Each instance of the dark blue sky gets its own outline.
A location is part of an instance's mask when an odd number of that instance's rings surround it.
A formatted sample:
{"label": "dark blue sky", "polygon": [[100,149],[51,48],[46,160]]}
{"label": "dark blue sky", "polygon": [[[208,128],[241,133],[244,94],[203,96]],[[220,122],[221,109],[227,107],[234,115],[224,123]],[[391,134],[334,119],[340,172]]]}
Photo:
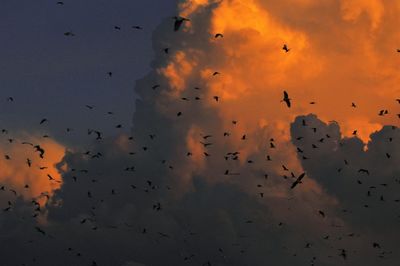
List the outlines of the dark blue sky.
{"label": "dark blue sky", "polygon": [[[176,0],[65,0],[63,5],[58,5],[57,1],[41,0],[37,1],[25,0],[3,0],[0,4],[0,30],[1,34],[0,51],[0,127],[15,130],[28,132],[39,130],[39,134],[48,134],[60,141],[78,145],[83,133],[89,128],[97,128],[111,135],[115,130],[114,125],[122,123],[127,132],[131,124],[135,96],[134,91],[135,81],[145,75],[149,70],[150,63],[154,57],[152,49],[151,36],[154,29],[162,20],[175,15]],[[46,128],[38,126],[40,120],[45,117],[51,122]],[[74,133],[65,138],[65,127],[74,128]],[[64,32],[72,31],[76,37],[65,37]],[[132,29],[133,24],[142,26],[143,30]],[[10,95],[16,100],[12,103],[5,101]],[[96,106],[92,111],[85,108],[86,104]],[[104,114],[109,111],[115,112],[113,117]],[[111,79],[107,74],[110,70],[114,73]],[[115,30],[113,26],[119,26],[122,30]]]}

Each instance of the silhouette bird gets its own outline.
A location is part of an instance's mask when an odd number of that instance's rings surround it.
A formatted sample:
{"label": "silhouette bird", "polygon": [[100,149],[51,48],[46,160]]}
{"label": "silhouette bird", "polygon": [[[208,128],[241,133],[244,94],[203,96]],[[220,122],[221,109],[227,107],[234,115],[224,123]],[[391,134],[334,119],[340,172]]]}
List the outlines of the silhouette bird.
{"label": "silhouette bird", "polygon": [[285,102],[289,109],[291,106],[291,102],[288,94],[285,90],[283,93],[283,100],[280,102]]}
{"label": "silhouette bird", "polygon": [[65,32],[64,35],[68,37],[74,37],[75,35],[73,32],[69,31],[67,32]]}
{"label": "silhouette bird", "polygon": [[287,45],[288,44],[284,44],[282,48],[287,54],[290,50]]}
{"label": "silhouette bird", "polygon": [[40,159],[41,157],[43,160],[45,151],[40,145],[36,145],[34,146],[35,152],[39,152]]}
{"label": "silhouette bird", "polygon": [[364,173],[368,175],[370,174],[368,170],[366,169],[359,169],[358,172],[360,173]]}
{"label": "silhouette bird", "polygon": [[175,33],[177,30],[178,32],[181,27],[183,23],[183,22],[188,21],[189,21],[191,20],[183,17],[178,16],[174,16],[173,18],[175,21],[174,25],[174,29]]}
{"label": "silhouette bird", "polygon": [[36,226],[35,228],[37,232],[41,233],[42,235],[46,235],[45,231],[41,229],[41,228]]}
{"label": "silhouette bird", "polygon": [[291,189],[294,189],[298,184],[302,183],[302,179],[304,178],[305,174],[305,172],[303,173],[299,176],[298,177],[296,180],[296,181],[293,182],[291,186]]}

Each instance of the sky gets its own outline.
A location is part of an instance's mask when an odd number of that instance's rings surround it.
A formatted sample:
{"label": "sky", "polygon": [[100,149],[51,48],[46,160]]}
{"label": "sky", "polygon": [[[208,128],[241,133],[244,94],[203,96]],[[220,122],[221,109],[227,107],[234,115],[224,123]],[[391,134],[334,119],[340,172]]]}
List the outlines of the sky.
{"label": "sky", "polygon": [[[5,265],[114,265],[119,266],[182,265],[395,265],[399,260],[400,184],[399,75],[400,53],[400,36],[397,31],[399,3],[380,0],[293,0],[271,1],[264,0],[94,1],[40,1],[3,1],[1,10],[2,43],[0,75],[2,96],[0,146],[0,238],[6,245],[0,253]],[[176,19],[183,20],[179,28],[174,28]]]}
{"label": "sky", "polygon": [[[21,130],[40,131],[39,123],[42,118],[46,118],[52,123],[45,133],[53,135],[60,141],[73,145],[80,145],[81,135],[64,137],[66,127],[81,129],[86,126],[102,128],[109,134],[114,134],[113,127],[104,126],[105,114],[110,111],[115,113],[116,117],[109,118],[109,123],[122,124],[126,126],[125,132],[129,132],[132,121],[132,115],[136,96],[134,92],[135,81],[147,73],[154,56],[151,39],[153,30],[162,22],[175,14],[176,6],[174,0],[156,1],[128,1],[124,0],[110,1],[97,0],[81,1],[63,1],[64,5],[58,5],[56,1],[41,0],[33,2],[24,0],[16,1],[2,1],[0,18],[2,41],[0,74],[2,101],[1,123],[10,129]],[[97,112],[87,112],[85,105],[96,106]],[[70,31],[76,34],[76,38],[65,38],[64,33]],[[9,97],[13,97],[16,104],[11,106],[5,101]],[[141,26],[144,30],[135,30],[131,26]],[[113,72],[113,77],[109,79],[108,72]],[[120,31],[114,30],[115,26],[121,27]]]}

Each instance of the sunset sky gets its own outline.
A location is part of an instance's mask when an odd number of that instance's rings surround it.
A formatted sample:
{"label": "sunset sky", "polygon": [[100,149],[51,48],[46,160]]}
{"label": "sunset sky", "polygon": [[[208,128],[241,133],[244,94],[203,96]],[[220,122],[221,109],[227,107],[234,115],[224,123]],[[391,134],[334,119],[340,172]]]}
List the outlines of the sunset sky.
{"label": "sunset sky", "polygon": [[17,1],[5,0],[0,5],[1,51],[0,74],[2,103],[0,107],[0,209],[1,265],[87,266],[230,265],[341,265],[392,266],[399,262],[400,216],[400,93],[400,32],[400,2],[380,0],[157,0]]}

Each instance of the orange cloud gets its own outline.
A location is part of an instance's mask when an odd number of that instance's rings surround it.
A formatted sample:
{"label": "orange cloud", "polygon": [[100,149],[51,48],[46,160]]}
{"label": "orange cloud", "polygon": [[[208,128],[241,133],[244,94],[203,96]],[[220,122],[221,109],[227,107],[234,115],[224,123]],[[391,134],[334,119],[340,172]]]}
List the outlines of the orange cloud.
{"label": "orange cloud", "polygon": [[[193,29],[198,28],[198,24],[209,24],[208,35],[203,37],[209,41],[203,46],[190,45],[191,36],[187,34],[186,47],[192,47],[177,52],[167,67],[159,70],[167,79],[177,95],[184,95],[189,88],[201,84],[206,84],[206,96],[204,104],[216,109],[223,120],[238,119],[249,130],[257,128],[261,121],[265,121],[269,124],[282,123],[288,124],[296,115],[314,113],[326,121],[334,120],[340,123],[344,133],[349,136],[354,130],[358,130],[360,138],[367,142],[370,134],[385,124],[398,124],[397,114],[399,109],[395,100],[400,94],[398,86],[400,79],[398,68],[400,61],[400,55],[395,51],[400,41],[400,36],[397,32],[399,3],[378,0],[336,1],[286,1],[245,0],[218,1],[185,1],[180,5],[182,14],[191,17]],[[293,100],[293,106],[290,110],[280,102],[283,90],[287,90]],[[213,4],[212,12],[207,21],[196,20],[198,16],[204,19],[203,10]],[[389,109],[389,114],[383,117],[377,115],[381,109]],[[286,54],[282,49],[283,44],[287,44],[291,50]],[[216,39],[212,36],[216,33],[223,33],[225,37]],[[216,105],[212,96],[220,96],[220,102]],[[353,101],[358,108],[350,107]],[[213,77],[215,71],[222,73]]]}
{"label": "orange cloud", "polygon": [[[2,154],[0,158],[0,167],[2,170],[0,173],[0,184],[4,186],[7,190],[12,189],[16,191],[17,195],[22,196],[25,200],[29,201],[34,198],[41,198],[41,202],[45,203],[45,197],[41,197],[42,193],[51,196],[56,189],[60,188],[62,182],[62,178],[56,167],[63,157],[65,152],[65,147],[50,139],[41,139],[34,137],[28,137],[23,140],[29,142],[35,145],[39,144],[45,151],[43,158],[40,158],[39,153],[34,150],[33,146],[26,144],[21,144],[18,140],[11,143],[4,143],[0,144],[0,153]],[[10,159],[6,160],[5,156],[8,155]],[[49,180],[49,175],[55,180]],[[28,159],[30,165],[28,165]]]}

